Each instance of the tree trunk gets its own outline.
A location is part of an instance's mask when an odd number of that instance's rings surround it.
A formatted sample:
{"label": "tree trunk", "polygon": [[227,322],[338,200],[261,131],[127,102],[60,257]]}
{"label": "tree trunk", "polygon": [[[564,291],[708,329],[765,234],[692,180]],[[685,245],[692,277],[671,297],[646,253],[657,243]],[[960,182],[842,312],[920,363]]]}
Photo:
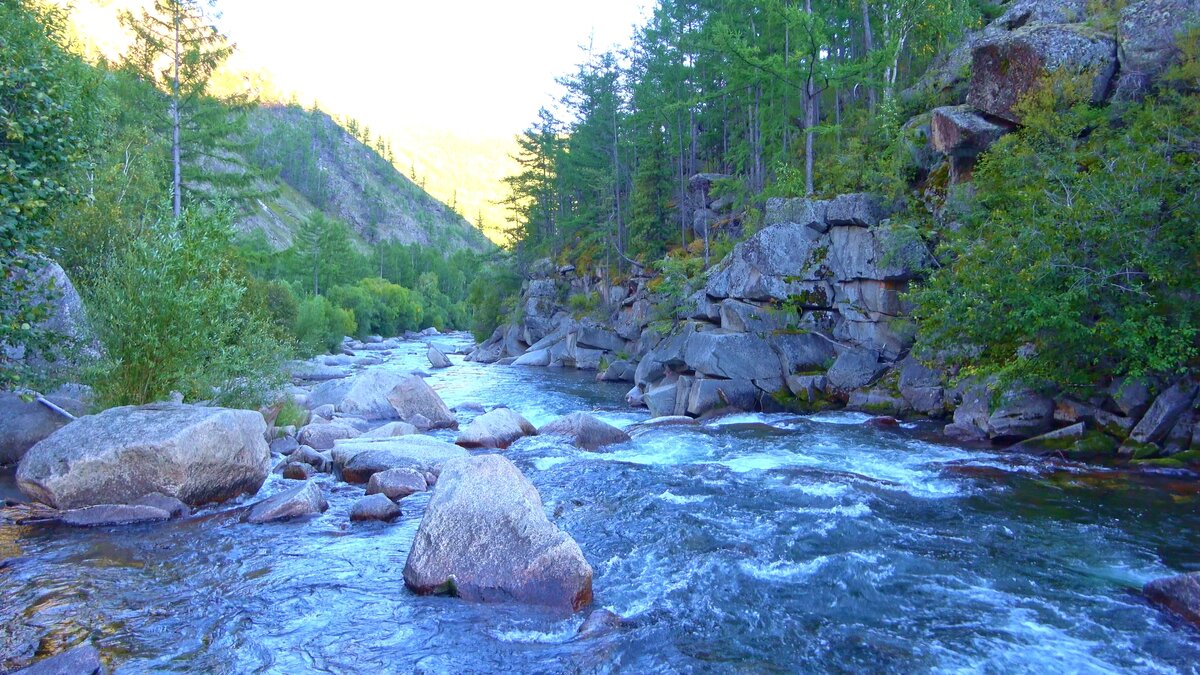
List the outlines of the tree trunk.
{"label": "tree trunk", "polygon": [[172,84],[172,104],[171,108],[173,137],[172,149],[173,169],[173,214],[177,221],[181,216],[181,160],[180,137],[180,92],[179,77],[180,55],[180,9],[177,5],[174,10],[174,58]]}
{"label": "tree trunk", "polygon": [[[861,7],[863,27],[864,46],[867,58],[869,59],[874,48],[873,43],[873,37],[867,0],[860,0]],[[871,115],[875,114],[877,103],[877,93],[873,86],[868,88],[868,107]]]}
{"label": "tree trunk", "polygon": [[[806,150],[805,165],[805,182],[806,196],[811,196],[814,192],[813,172],[814,168],[813,154],[814,150],[814,133],[813,129],[816,123],[815,90],[813,80],[813,74],[815,67],[815,60],[818,56],[814,44],[809,56],[808,71],[806,75],[805,88],[805,123],[806,129],[805,146]],[[812,9],[811,0],[805,0],[805,11],[810,17],[811,23]]]}

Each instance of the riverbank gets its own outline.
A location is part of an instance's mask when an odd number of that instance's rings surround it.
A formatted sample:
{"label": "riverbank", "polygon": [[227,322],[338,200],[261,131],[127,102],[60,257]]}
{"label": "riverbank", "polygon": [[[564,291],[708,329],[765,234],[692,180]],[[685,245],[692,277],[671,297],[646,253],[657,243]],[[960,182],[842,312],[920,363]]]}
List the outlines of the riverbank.
{"label": "riverbank", "polygon": [[[253,526],[219,509],[202,510],[192,519],[112,530],[0,525],[1,574],[9,591],[0,603],[7,664],[18,648],[48,651],[88,638],[117,672],[233,670],[555,670],[714,668],[752,665],[788,670],[988,668],[1124,670],[1150,668],[1186,671],[1199,655],[1189,627],[1149,604],[1138,591],[1146,581],[1192,569],[1200,526],[1194,482],[932,443],[923,424],[882,429],[863,424],[870,415],[849,413],[744,413],[681,426],[644,425],[650,414],[622,403],[625,386],[572,370],[486,366],[461,360],[469,341],[459,335],[429,338],[454,364],[425,378],[450,407],[507,405],[538,426],[570,412],[585,411],[631,432],[633,440],[596,452],[581,451],[559,437],[523,438],[502,452],[532,480],[555,524],[576,539],[594,570],[594,605],[623,616],[622,628],[591,640],[575,638],[586,612],[567,617],[528,606],[471,603],[405,591],[401,572],[429,500],[427,491],[401,500],[402,516],[392,523],[350,523],[349,512],[363,489],[318,474],[330,508],[304,521]],[[403,372],[427,369],[425,341],[402,341],[375,366]],[[293,482],[273,474],[255,499],[278,493]],[[439,429],[430,435],[449,441],[455,432]],[[456,414],[464,424],[478,412]]]}

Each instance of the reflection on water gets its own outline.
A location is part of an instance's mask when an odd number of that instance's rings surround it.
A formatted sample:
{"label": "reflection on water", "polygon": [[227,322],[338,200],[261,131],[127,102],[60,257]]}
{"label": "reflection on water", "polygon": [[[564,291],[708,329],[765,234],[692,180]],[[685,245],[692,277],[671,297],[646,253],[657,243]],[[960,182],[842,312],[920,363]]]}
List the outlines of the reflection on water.
{"label": "reflection on water", "polygon": [[[1200,525],[1195,482],[1131,478],[1114,472],[983,453],[925,442],[918,431],[865,428],[857,415],[745,415],[693,427],[644,428],[630,443],[587,454],[551,438],[525,438],[507,451],[537,486],[556,521],[576,538],[595,569],[595,602],[629,619],[622,631],[592,640],[573,640],[583,614],[567,618],[533,609],[412,596],[403,587],[402,569],[428,495],[403,500],[404,516],[394,524],[349,524],[348,509],[363,490],[321,478],[331,509],[310,521],[254,526],[229,515],[103,531],[0,526],[0,668],[91,638],[117,672],[375,672],[750,671],[1193,672],[1200,653],[1198,633],[1147,605],[1135,591],[1149,578],[1197,568]],[[452,406],[467,402],[512,406],[538,426],[568,411],[591,410],[611,423],[631,428],[647,416],[620,406],[625,386],[597,383],[585,374],[537,368],[477,366],[452,355],[457,367],[431,373],[430,382]],[[423,344],[410,343],[390,356],[387,368],[425,368]],[[436,339],[447,350],[461,344],[461,336]],[[11,490],[11,473],[0,480],[0,492]],[[278,490],[284,481],[273,478],[263,490]]]}

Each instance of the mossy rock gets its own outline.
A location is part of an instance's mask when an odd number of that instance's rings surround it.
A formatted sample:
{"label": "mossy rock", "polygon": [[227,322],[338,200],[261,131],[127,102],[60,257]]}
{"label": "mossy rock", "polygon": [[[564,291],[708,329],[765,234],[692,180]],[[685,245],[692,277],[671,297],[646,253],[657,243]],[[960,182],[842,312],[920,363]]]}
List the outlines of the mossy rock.
{"label": "mossy rock", "polygon": [[1200,464],[1200,449],[1195,449],[1193,450],[1183,451],[1170,456],[1170,458],[1189,464]]}
{"label": "mossy rock", "polygon": [[1069,442],[1074,439],[1061,439],[1068,442],[1064,451],[1073,456],[1111,456],[1116,454],[1119,446],[1118,440],[1105,433],[1097,431],[1088,431],[1082,438]]}
{"label": "mossy rock", "polygon": [[1164,458],[1142,459],[1134,459],[1129,464],[1140,466],[1147,466],[1171,468],[1185,468],[1187,463],[1174,457],[1162,457]]}
{"label": "mossy rock", "polygon": [[1146,443],[1142,443],[1132,440],[1126,440],[1122,447],[1130,451],[1130,455],[1133,460],[1139,460],[1151,458],[1161,454],[1161,449],[1155,445]]}

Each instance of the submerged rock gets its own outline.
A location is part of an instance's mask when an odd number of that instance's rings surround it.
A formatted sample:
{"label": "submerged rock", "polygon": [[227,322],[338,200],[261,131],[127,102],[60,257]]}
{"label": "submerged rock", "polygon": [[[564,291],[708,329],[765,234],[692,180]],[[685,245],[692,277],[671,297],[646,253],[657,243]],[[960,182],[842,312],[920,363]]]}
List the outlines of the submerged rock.
{"label": "submerged rock", "polygon": [[595,450],[603,446],[625,442],[630,440],[630,436],[624,431],[600,420],[589,414],[578,412],[560,418],[545,425],[538,430],[539,435],[565,436],[571,440],[573,444],[586,450]]}
{"label": "submerged rock", "polygon": [[1200,626],[1200,572],[1180,575],[1152,580],[1143,586],[1143,592],[1151,601],[1168,609],[1183,617],[1189,621]]}
{"label": "submerged rock", "polygon": [[174,497],[190,505],[218,502],[246,493],[257,492],[269,472],[270,453],[265,439],[266,423],[259,412],[176,404],[156,404],[147,406],[113,408],[96,415],[81,417],[31,448],[21,462],[16,476],[20,489],[33,499],[64,510],[99,504],[128,504],[153,491]]}
{"label": "submerged rock", "polygon": [[297,487],[284,491],[255,504],[245,516],[246,522],[258,524],[295,518],[318,514],[324,512],[328,506],[319,486],[309,481]]}
{"label": "submerged rock", "polygon": [[10,675],[103,675],[106,670],[100,658],[99,652],[89,642],[53,656],[46,658],[18,671],[13,671]]}
{"label": "submerged rock", "polygon": [[586,639],[598,637],[616,631],[622,626],[623,620],[619,615],[605,608],[599,608],[592,611],[578,629],[576,635],[576,639]]}
{"label": "submerged rock", "polygon": [[63,524],[82,527],[92,527],[122,525],[164,521],[170,519],[171,515],[167,510],[146,505],[102,504],[62,512],[59,519]]}
{"label": "submerged rock", "polygon": [[387,522],[393,520],[401,515],[401,508],[384,494],[371,494],[356,501],[352,506],[350,516],[350,521],[366,521],[375,520]]}
{"label": "submerged rock", "polygon": [[148,506],[160,509],[167,512],[171,518],[183,517],[191,514],[191,509],[181,501],[173,497],[159,493],[151,493],[141,497],[132,504],[137,505]]}
{"label": "submerged rock", "polygon": [[447,461],[418,530],[404,570],[405,585],[418,594],[447,593],[472,601],[528,603],[578,610],[592,601],[592,570],[576,542],[547,519],[540,496],[530,481],[508,460],[498,455],[484,455]]}
{"label": "submerged rock", "polygon": [[505,448],[523,436],[538,434],[537,429],[518,413],[506,408],[498,408],[476,418],[460,431],[456,440],[457,445],[468,448]]}

